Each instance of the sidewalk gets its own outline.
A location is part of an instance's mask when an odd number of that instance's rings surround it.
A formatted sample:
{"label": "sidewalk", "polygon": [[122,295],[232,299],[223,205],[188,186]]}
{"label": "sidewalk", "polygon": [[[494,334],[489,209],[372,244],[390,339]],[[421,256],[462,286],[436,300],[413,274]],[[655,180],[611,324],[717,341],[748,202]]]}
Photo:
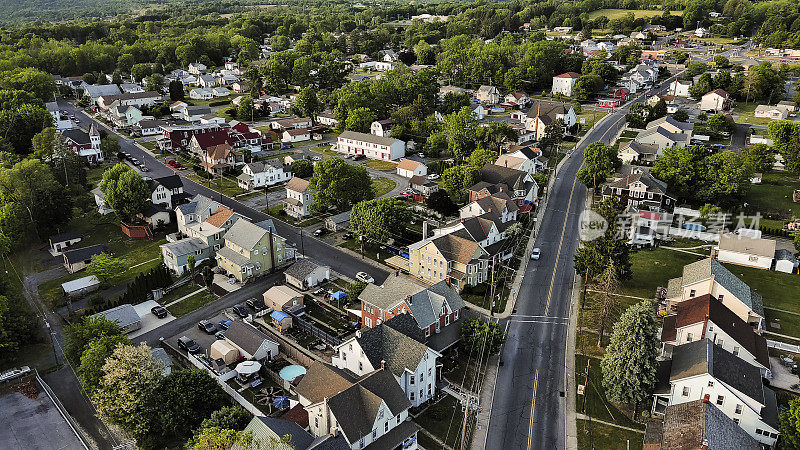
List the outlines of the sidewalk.
{"label": "sidewalk", "polygon": [[578,413],[576,417],[578,419],[585,420],[589,420],[605,425],[625,430],[638,433],[644,434],[644,430],[637,429],[623,426],[616,424],[600,420],[595,418],[591,418],[582,413]]}

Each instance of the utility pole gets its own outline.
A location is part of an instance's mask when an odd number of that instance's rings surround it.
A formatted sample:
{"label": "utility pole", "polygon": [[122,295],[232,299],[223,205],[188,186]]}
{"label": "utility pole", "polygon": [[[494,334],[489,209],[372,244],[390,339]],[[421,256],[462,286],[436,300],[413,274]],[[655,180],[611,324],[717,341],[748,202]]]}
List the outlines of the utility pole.
{"label": "utility pole", "polygon": [[494,300],[494,288],[495,290],[494,275],[495,269],[496,257],[492,257],[491,278],[490,301],[490,316],[493,316]]}
{"label": "utility pole", "polygon": [[300,232],[301,248],[301,252],[305,258],[304,246],[303,231],[303,230],[301,227]]}

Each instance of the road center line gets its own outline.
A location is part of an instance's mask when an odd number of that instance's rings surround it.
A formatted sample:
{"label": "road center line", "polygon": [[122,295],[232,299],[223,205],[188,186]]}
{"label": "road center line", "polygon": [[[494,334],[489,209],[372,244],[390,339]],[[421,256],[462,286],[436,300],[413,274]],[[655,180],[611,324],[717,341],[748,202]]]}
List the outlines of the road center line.
{"label": "road center line", "polygon": [[538,368],[535,373],[532,399],[530,416],[528,437],[527,444],[527,449],[530,450],[532,442],[532,430],[534,421],[536,398],[536,393],[538,385]]}

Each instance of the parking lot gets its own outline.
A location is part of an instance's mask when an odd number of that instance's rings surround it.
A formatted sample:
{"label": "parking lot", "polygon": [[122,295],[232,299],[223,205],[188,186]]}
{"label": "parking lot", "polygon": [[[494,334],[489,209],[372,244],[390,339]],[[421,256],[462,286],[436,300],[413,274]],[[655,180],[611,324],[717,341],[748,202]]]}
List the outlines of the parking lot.
{"label": "parking lot", "polygon": [[168,313],[166,317],[162,319],[160,319],[151,312],[152,307],[160,305],[156,301],[152,300],[147,301],[133,306],[141,321],[142,327],[139,329],[129,334],[129,338],[134,338],[159,327],[176,319],[175,317]]}

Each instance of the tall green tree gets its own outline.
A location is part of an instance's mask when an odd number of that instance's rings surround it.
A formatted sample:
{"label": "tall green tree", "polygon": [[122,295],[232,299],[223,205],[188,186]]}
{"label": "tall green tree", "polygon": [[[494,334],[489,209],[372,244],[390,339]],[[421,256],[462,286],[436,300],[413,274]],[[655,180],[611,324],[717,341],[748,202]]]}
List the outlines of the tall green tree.
{"label": "tall green tree", "polygon": [[506,340],[507,336],[498,322],[489,321],[478,318],[465,320],[461,327],[461,348],[468,352],[474,351],[477,352],[486,351],[490,354],[498,354]]}
{"label": "tall green tree", "polygon": [[476,129],[476,136],[479,146],[490,150],[496,154],[500,153],[504,144],[511,142],[515,144],[518,137],[517,132],[506,123],[497,121],[488,123],[487,126],[481,126]]}
{"label": "tall green tree", "polygon": [[102,316],[86,316],[81,320],[68,325],[65,329],[65,335],[66,339],[65,343],[64,354],[68,361],[75,366],[79,366],[82,355],[86,350],[92,341],[105,337],[112,337],[123,336],[122,330],[116,322],[113,322]]}
{"label": "tall green tree", "polygon": [[307,178],[313,175],[314,168],[314,164],[310,160],[304,159],[300,159],[293,162],[291,166],[292,172],[293,175],[300,178]]}
{"label": "tall green tree", "polygon": [[480,172],[478,168],[467,166],[454,166],[443,171],[441,178],[441,185],[450,196],[455,203],[465,203],[467,193],[466,190],[475,184],[480,180]]}
{"label": "tall green tree", "polygon": [[362,107],[351,110],[347,117],[345,124],[345,129],[363,133],[369,133],[371,124],[373,122],[377,119],[374,113],[368,108]]}
{"label": "tall green tree", "polygon": [[355,231],[379,242],[385,242],[391,238],[397,238],[403,235],[411,218],[411,213],[408,209],[405,202],[389,198],[383,198],[359,202],[352,207],[350,219],[350,226]]}
{"label": "tall green tree", "polygon": [[608,177],[614,174],[617,169],[621,166],[621,162],[614,147],[607,146],[600,142],[596,142],[589,145],[584,152],[584,164],[578,172],[577,179],[588,187],[596,187],[604,183]]}
{"label": "tall green tree", "polygon": [[123,335],[105,335],[90,341],[80,358],[80,365],[77,370],[80,381],[87,394],[91,396],[96,391],[100,384],[101,379],[104,374],[103,367],[106,361],[111,355],[116,347],[120,345],[130,345],[129,339]]}
{"label": "tall green tree", "polygon": [[371,179],[366,169],[362,166],[352,165],[337,157],[332,157],[319,162],[314,167],[314,173],[309,185],[314,195],[313,208],[322,211],[331,206],[335,206],[340,210],[346,210],[352,205],[362,201],[374,198],[374,193],[371,186]]}
{"label": "tall green tree", "polygon": [[86,269],[87,273],[95,276],[102,282],[108,284],[121,277],[128,267],[127,260],[120,258],[116,258],[106,253],[101,253],[92,256],[90,264]]}
{"label": "tall green tree", "polygon": [[179,80],[172,80],[169,84],[169,92],[170,100],[175,101],[179,101],[184,100],[185,96],[184,88],[183,83]]}
{"label": "tall green tree", "polygon": [[301,115],[309,118],[313,121],[316,121],[317,114],[323,110],[323,104],[319,101],[316,90],[309,86],[300,91],[297,98],[296,105]]}
{"label": "tall green tree", "polygon": [[782,448],[800,448],[800,397],[794,397],[789,403],[788,408],[780,413],[779,418],[780,441],[782,444]]}
{"label": "tall green tree", "polygon": [[122,163],[118,163],[104,171],[100,187],[106,197],[105,201],[123,221],[129,221],[143,210],[150,196],[150,192],[148,186],[139,173]]}
{"label": "tall green tree", "polygon": [[[0,199],[4,204],[16,204],[15,211],[23,211],[27,228],[37,234],[41,231],[50,230],[69,221],[72,216],[73,199],[53,175],[50,168],[37,159],[26,159],[14,165],[11,169],[0,168]],[[24,240],[24,236],[15,236],[14,239]]]}
{"label": "tall green tree", "polygon": [[472,152],[476,148],[477,134],[477,121],[472,114],[471,107],[462,107],[460,110],[451,114],[444,116],[444,130],[447,136],[448,150],[454,157],[458,161],[464,161]]}
{"label": "tall green tree", "polygon": [[471,166],[479,169],[488,163],[492,163],[497,160],[498,156],[494,151],[487,149],[483,148],[479,148],[473,152],[467,159],[467,163]]}
{"label": "tall green tree", "polygon": [[602,384],[609,399],[616,402],[636,405],[650,397],[653,388],[657,381],[657,357],[659,353],[658,325],[654,313],[654,306],[652,300],[645,300],[626,309],[614,326],[610,342],[601,363],[603,378]]}

